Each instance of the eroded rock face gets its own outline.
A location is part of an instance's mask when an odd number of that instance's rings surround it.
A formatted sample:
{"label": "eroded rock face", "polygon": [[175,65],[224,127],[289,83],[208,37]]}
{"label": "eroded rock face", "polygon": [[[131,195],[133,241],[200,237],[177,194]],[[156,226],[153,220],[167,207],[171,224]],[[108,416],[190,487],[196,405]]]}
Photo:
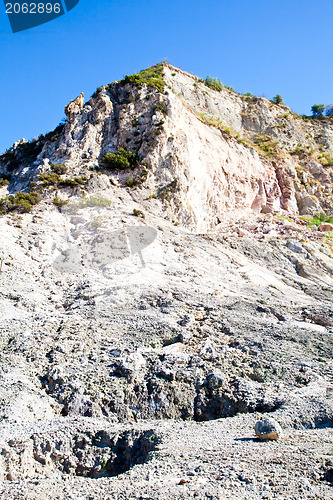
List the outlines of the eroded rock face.
{"label": "eroded rock face", "polygon": [[[10,185],[2,187],[4,194],[26,188],[32,179],[41,190],[42,200],[31,212],[0,217],[0,258],[3,262],[0,280],[0,468],[4,483],[0,483],[0,496],[13,499],[124,498],[233,498],[265,497],[268,485],[276,497],[327,498],[331,465],[317,458],[332,449],[332,434],[325,429],[332,426],[333,284],[332,250],[329,237],[297,216],[330,207],[331,166],[324,167],[315,160],[287,153],[301,141],[307,146],[322,141],[328,152],[331,147],[331,122],[308,123],[264,99],[246,100],[229,91],[215,93],[188,74],[165,67],[168,94],[119,82],[100,89],[82,108],[82,99],[72,106],[66,124],[31,144],[21,140],[0,159],[1,177],[11,174]],[[267,446],[270,454],[262,456],[262,444],[253,438],[254,422],[273,416],[293,437]],[[139,156],[134,169],[107,171],[101,161],[105,154],[125,147]],[[275,158],[265,155],[245,140],[269,133],[286,148]],[[217,118],[239,133],[239,137],[205,119],[200,113]],[[58,169],[55,185],[41,186],[40,173],[54,175]],[[297,468],[316,485],[313,491],[291,472]],[[163,434],[161,448],[155,448],[159,428]],[[267,484],[266,470],[278,478]],[[302,459],[300,464],[299,447],[304,445]],[[112,477],[123,473],[121,482]]]}
{"label": "eroded rock face", "polygon": [[[40,172],[48,172],[52,163],[65,163],[72,176],[92,175],[90,168],[101,168],[101,160],[105,154],[124,147],[138,154],[141,164],[134,172],[111,172],[110,179],[113,186],[125,186],[127,181],[137,180],[144,190],[132,197],[141,200],[150,196],[156,198],[154,210],[199,233],[211,230],[223,221],[235,219],[245,214],[276,213],[310,215],[320,211],[329,212],[332,208],[332,197],[333,169],[328,160],[333,153],[333,128],[331,119],[313,122],[294,115],[283,105],[275,105],[263,98],[247,99],[226,89],[216,92],[191,75],[165,65],[164,76],[167,87],[167,95],[144,85],[140,88],[130,84],[115,83],[101,89],[85,104],[82,94],[66,107],[67,122],[59,134],[41,140],[41,146],[24,158],[16,145],[1,158],[4,174],[12,173],[11,189],[16,190],[28,185],[28,181],[37,179]],[[319,164],[320,157],[327,161],[327,165]],[[318,153],[324,151],[325,158]]]}
{"label": "eroded rock face", "polygon": [[76,99],[72,100],[69,104],[65,106],[65,110],[64,110],[67,117],[68,118],[70,119],[83,108],[84,104],[84,93],[82,92]]}
{"label": "eroded rock face", "polygon": [[154,430],[148,429],[137,430],[122,428],[108,428],[104,422],[89,422],[82,419],[68,419],[61,424],[49,422],[31,430],[32,434],[29,438],[21,434],[19,429],[6,445],[0,443],[0,476],[2,480],[16,481],[41,476],[53,475],[58,476],[62,473],[81,477],[96,478],[115,476],[125,472],[136,464],[144,462],[157,443],[158,439]]}

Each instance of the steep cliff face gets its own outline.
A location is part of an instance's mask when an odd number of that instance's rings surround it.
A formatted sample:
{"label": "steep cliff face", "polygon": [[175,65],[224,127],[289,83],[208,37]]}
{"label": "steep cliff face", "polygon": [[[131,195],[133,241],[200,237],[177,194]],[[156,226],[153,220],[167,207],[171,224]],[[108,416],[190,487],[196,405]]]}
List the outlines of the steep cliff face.
{"label": "steep cliff face", "polygon": [[[87,104],[81,95],[65,107],[67,120],[54,131],[31,142],[19,141],[0,158],[0,498],[16,499],[139,498],[170,499],[331,498],[331,463],[333,412],[331,395],[333,384],[333,287],[332,232],[313,228],[298,215],[331,210],[332,155],[332,119],[305,120],[292,114],[287,108],[264,99],[238,95],[225,88],[215,92],[197,78],[165,64],[98,89]],[[273,446],[254,440],[254,421],[273,414],[287,435]]]}
{"label": "steep cliff face", "polygon": [[[148,196],[158,199],[153,206],[167,217],[199,232],[211,230],[222,221],[263,212],[302,214],[332,211],[333,159],[333,122],[331,118],[305,119],[294,114],[285,105],[275,105],[266,99],[239,95],[225,88],[218,92],[210,88],[201,80],[168,65],[162,65],[158,70],[163,72],[164,88],[157,88],[129,79],[100,88],[90,100],[82,107],[82,95],[67,106],[67,121],[63,127],[33,143],[18,143],[1,157],[1,176],[11,176],[10,192],[27,188],[30,180],[38,181],[39,175],[48,172],[52,163],[65,164],[71,177],[88,175],[91,184],[112,190],[114,185],[127,186],[126,181],[138,188],[132,197],[149,211]],[[108,171],[108,178],[93,180],[96,175],[93,170],[101,170],[101,160],[107,153],[116,151],[120,148],[125,148],[137,154],[141,164],[133,171]]]}

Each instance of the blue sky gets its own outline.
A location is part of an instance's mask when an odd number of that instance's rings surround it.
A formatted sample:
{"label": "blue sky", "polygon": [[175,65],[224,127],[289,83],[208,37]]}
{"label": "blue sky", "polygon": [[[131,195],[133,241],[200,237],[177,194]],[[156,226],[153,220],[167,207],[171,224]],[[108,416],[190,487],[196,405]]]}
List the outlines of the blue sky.
{"label": "blue sky", "polygon": [[24,32],[12,34],[3,3],[0,4],[0,107],[1,111],[0,140],[0,154],[15,141],[23,137],[30,139],[55,128],[64,116],[63,107],[83,90],[87,100],[97,87],[138,71],[164,59],[176,66],[202,77],[217,77],[240,92],[250,92],[270,98],[279,93],[294,112],[309,114],[313,103],[331,104],[333,100],[333,0],[256,1],[242,0],[190,0],[130,0],[124,1],[102,0],[80,0],[77,6],[65,15],[51,22]]}

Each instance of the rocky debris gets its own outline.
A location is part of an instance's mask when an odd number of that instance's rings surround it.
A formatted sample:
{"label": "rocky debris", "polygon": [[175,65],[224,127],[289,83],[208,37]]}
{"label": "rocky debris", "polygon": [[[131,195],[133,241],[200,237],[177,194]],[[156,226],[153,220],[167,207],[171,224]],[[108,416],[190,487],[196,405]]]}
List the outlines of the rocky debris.
{"label": "rocky debris", "polygon": [[265,418],[267,419],[257,421],[255,425],[255,433],[259,439],[264,441],[269,440],[277,440],[283,438],[283,432],[281,427],[279,423],[273,418]]}
{"label": "rocky debris", "polygon": [[[1,424],[1,449],[9,450],[9,454],[0,455],[5,473],[11,470],[14,475],[18,469],[32,475],[25,480],[11,481],[7,479],[0,483],[0,494],[2,498],[15,499],[56,499],[60,500],[81,498],[108,499],[138,499],[144,496],[163,500],[185,498],[222,498],[243,500],[264,498],[307,499],[332,498],[331,481],[332,460],[331,455],[332,439],[326,429],[308,430],[298,430],[287,434],[283,440],[262,442],[253,438],[253,425],[256,420],[269,415],[245,415],[202,423],[172,421],[136,423],[134,431],[125,425],[116,426],[90,419],[64,419],[60,422],[43,422],[15,427]],[[122,458],[117,464],[126,462],[132,456],[131,467],[115,476],[101,473],[108,461],[109,454],[113,454],[109,464],[114,463],[116,456]],[[135,441],[130,436],[145,436],[141,461],[138,454],[133,454]],[[110,447],[116,439],[119,444],[118,448]],[[16,467],[20,460],[26,467]]]}
{"label": "rocky debris", "polygon": [[46,476],[54,475],[59,477],[59,473],[94,478],[114,476],[121,474],[132,467],[137,463],[143,463],[156,445],[158,439],[153,430],[147,429],[138,430],[115,427],[110,428],[103,422],[86,421],[82,419],[65,419],[61,422],[47,422],[40,426],[31,427],[31,433],[29,437],[24,435],[21,428],[17,426],[16,432],[6,443],[0,445],[1,466],[0,473],[2,480],[16,481],[35,477],[39,475]]}

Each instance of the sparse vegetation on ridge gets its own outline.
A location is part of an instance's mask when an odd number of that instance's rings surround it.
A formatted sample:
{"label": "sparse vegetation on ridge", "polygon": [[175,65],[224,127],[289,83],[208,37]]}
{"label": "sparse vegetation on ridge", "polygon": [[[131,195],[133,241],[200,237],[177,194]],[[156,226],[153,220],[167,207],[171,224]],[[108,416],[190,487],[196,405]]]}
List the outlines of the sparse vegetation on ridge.
{"label": "sparse vegetation on ridge", "polygon": [[149,87],[154,88],[163,93],[164,93],[165,89],[165,83],[163,77],[163,64],[161,63],[139,72],[140,73],[130,75],[126,75],[124,79],[119,82],[122,85],[129,83],[136,85],[137,87],[141,89],[145,83]]}
{"label": "sparse vegetation on ridge", "polygon": [[9,149],[4,153],[0,157],[0,162],[6,165],[8,171],[11,172],[15,170],[20,166],[21,162],[29,163],[33,163],[37,157],[42,151],[44,147],[47,142],[55,139],[62,131],[65,125],[61,123],[52,131],[44,135],[40,134],[37,139],[33,139],[29,141],[24,141]]}
{"label": "sparse vegetation on ridge", "polygon": [[205,80],[199,79],[199,81],[200,81],[213,90],[220,92],[224,89],[226,89],[234,93],[237,93],[233,86],[223,85],[222,81],[217,78],[213,78],[209,76],[207,76]]}
{"label": "sparse vegetation on ridge", "polygon": [[313,118],[322,118],[325,114],[326,116],[327,117],[333,117],[333,106],[332,104],[328,105],[320,104],[316,104],[311,107],[312,117]]}
{"label": "sparse vegetation on ridge", "polygon": [[273,103],[277,105],[284,104],[281,95],[277,94],[271,101]]}
{"label": "sparse vegetation on ridge", "polygon": [[217,128],[223,132],[224,132],[237,140],[239,143],[244,144],[251,148],[256,150],[259,154],[268,157],[279,157],[282,155],[282,151],[277,141],[274,141],[270,135],[264,135],[256,134],[254,141],[253,141],[246,137],[242,137],[237,133],[230,127],[225,125],[221,122],[220,118],[208,117],[204,113],[200,113],[198,116],[200,120],[207,124]]}
{"label": "sparse vegetation on ridge", "polygon": [[303,146],[299,143],[294,150],[289,151],[289,154],[298,156],[301,159],[312,158],[319,163],[324,167],[333,166],[333,156],[326,152],[320,152],[319,150],[314,148],[309,145],[307,146]]}
{"label": "sparse vegetation on ridge", "polygon": [[205,85],[213,90],[218,91],[220,91],[219,92],[223,90],[224,86],[221,80],[207,76],[205,80],[204,81]]}

